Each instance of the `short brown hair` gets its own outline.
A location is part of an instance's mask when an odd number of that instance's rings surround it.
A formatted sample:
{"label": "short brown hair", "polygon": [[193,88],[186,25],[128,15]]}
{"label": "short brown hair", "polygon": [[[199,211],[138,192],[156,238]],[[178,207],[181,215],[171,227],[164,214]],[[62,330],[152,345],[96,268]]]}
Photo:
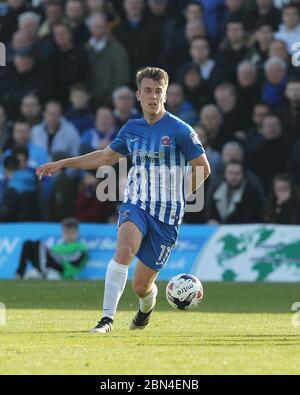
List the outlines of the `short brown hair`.
{"label": "short brown hair", "polygon": [[65,218],[62,222],[63,229],[64,228],[68,228],[68,229],[72,228],[74,229],[78,229],[79,225],[79,223],[77,219],[72,217],[68,217],[70,218]]}
{"label": "short brown hair", "polygon": [[165,86],[167,89],[169,82],[169,78],[168,73],[164,70],[160,68],[154,67],[147,67],[138,71],[136,77],[136,81],[138,89],[140,89],[142,80],[145,78],[148,78],[158,82]]}

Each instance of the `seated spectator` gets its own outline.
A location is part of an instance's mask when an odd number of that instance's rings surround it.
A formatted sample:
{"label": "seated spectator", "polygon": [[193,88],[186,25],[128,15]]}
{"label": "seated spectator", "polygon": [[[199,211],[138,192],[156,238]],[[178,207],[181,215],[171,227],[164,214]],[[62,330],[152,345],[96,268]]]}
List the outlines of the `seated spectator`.
{"label": "seated spectator", "polygon": [[40,37],[44,37],[50,35],[53,31],[53,27],[57,24],[64,22],[64,3],[59,0],[48,0],[48,1],[44,3],[44,7],[45,19],[39,29],[39,35]]}
{"label": "seated spectator", "polygon": [[12,124],[11,122],[7,120],[7,118],[5,110],[3,106],[0,106],[0,155],[7,149],[11,146],[13,145],[13,140],[11,134]]}
{"label": "seated spectator", "polygon": [[81,140],[80,150],[82,154],[89,152],[93,150],[104,149],[110,144],[116,135],[117,131],[114,118],[112,112],[109,108],[101,107],[97,110],[94,128],[86,130],[82,135]]}
{"label": "seated spectator", "polygon": [[281,17],[281,11],[273,5],[273,0],[255,0],[255,6],[254,10],[248,13],[247,24],[247,28],[252,31],[254,27],[256,22],[267,24],[272,26],[273,31],[276,31],[280,23]]}
{"label": "seated spectator", "polygon": [[[223,75],[222,71],[217,68],[214,60],[210,56],[210,47],[207,38],[195,37],[191,43],[190,48],[190,56],[193,64],[197,65],[199,69],[200,73],[202,77],[208,84],[210,88],[214,89],[217,84],[223,81]],[[190,62],[183,66],[184,69]],[[181,69],[178,73],[181,74]]]}
{"label": "seated spectator", "polygon": [[194,124],[197,119],[197,115],[191,103],[186,100],[184,96],[184,92],[182,86],[177,83],[171,83],[168,88],[167,95],[166,107],[169,112],[178,117],[184,121],[190,124]]}
{"label": "seated spectator", "polygon": [[39,69],[35,63],[35,59],[32,51],[28,49],[16,54],[15,55],[13,61],[13,67],[6,70],[4,75],[1,79],[0,90],[0,100],[7,110],[8,116],[10,119],[14,119],[18,113],[22,98],[29,93],[34,93],[43,100],[46,100],[51,94],[51,87],[47,75],[42,74],[41,69]]}
{"label": "seated spectator", "polygon": [[[131,75],[130,82],[134,85],[136,71],[142,67],[152,64],[158,64],[162,47],[163,34],[159,24],[153,25],[153,20],[145,16],[144,0],[123,0],[123,6],[125,13],[125,17],[117,27],[113,30],[113,34],[116,38],[126,49],[129,56],[131,68]],[[124,81],[121,85],[127,85],[129,81]],[[113,87],[115,90],[116,86]]]}
{"label": "seated spectator", "polygon": [[247,179],[242,163],[233,161],[226,163],[224,171],[224,181],[212,191],[207,200],[206,215],[209,223],[233,224],[234,223],[251,223],[260,222],[262,217],[263,202],[259,192],[256,187]]}
{"label": "seated spectator", "polygon": [[92,128],[94,123],[94,115],[92,110],[89,104],[90,95],[85,85],[81,83],[74,83],[70,88],[70,95],[69,99],[71,104],[69,108],[65,114],[66,119],[72,123],[81,135],[86,129]]}
{"label": "seated spectator", "polygon": [[213,148],[220,151],[224,143],[224,140],[222,128],[222,114],[218,107],[212,104],[208,104],[201,109],[200,116],[200,123],[205,129],[207,133],[208,144]]}
{"label": "seated spectator", "polygon": [[76,47],[83,47],[86,43],[90,37],[90,34],[84,20],[85,18],[85,14],[84,5],[81,0],[67,0],[65,10],[66,22],[72,30],[73,36],[73,42]]}
{"label": "seated spectator", "polygon": [[277,57],[281,59],[286,63],[287,63],[290,61],[290,57],[288,52],[287,49],[286,43],[283,40],[279,39],[273,39],[270,43],[268,51],[268,58]]}
{"label": "seated spectator", "polygon": [[231,140],[240,139],[240,132],[248,129],[250,125],[249,124],[249,120],[243,112],[244,108],[242,106],[238,101],[237,92],[235,87],[231,84],[224,82],[216,87],[214,91],[214,95],[216,103],[222,113],[222,137],[224,142]]}
{"label": "seated spectator", "polygon": [[62,116],[62,112],[61,105],[57,102],[51,101],[46,104],[43,116],[43,121],[32,128],[32,133],[31,142],[47,151],[51,158],[57,152],[64,152],[66,156],[74,156],[78,155],[79,151],[80,138],[78,133],[74,126],[63,117]]}
{"label": "seated spectator", "polygon": [[299,124],[300,126],[300,79],[292,78],[288,81],[285,91],[285,96],[286,100],[282,107],[279,109],[278,114],[281,120],[288,142],[292,144],[300,135]]}
{"label": "seated spectator", "polygon": [[42,109],[41,104],[39,99],[36,95],[32,93],[28,93],[23,97],[21,101],[20,112],[29,125],[31,127],[32,127],[41,122],[42,118]]}
{"label": "seated spectator", "polygon": [[226,26],[226,35],[225,39],[221,45],[221,50],[217,54],[216,59],[216,63],[218,68],[223,71],[224,75],[224,80],[234,83],[236,82],[236,75],[237,67],[239,63],[247,58],[250,52],[246,45],[246,34],[244,26],[242,22],[238,20],[233,19],[228,22]]}
{"label": "seated spectator", "polygon": [[190,64],[182,69],[182,73],[180,77],[180,82],[183,88],[186,100],[192,103],[194,109],[198,112],[204,105],[208,103],[209,99],[209,89],[208,85],[205,80],[203,80],[198,67],[194,64]]}
{"label": "seated spectator", "polygon": [[95,107],[111,105],[112,101],[112,92],[119,86],[127,85],[130,80],[130,74],[128,54],[125,48],[112,36],[108,32],[108,23],[105,15],[99,14],[94,14],[88,19],[88,24],[91,36],[85,49],[86,50],[88,66],[88,87],[92,97],[92,102]]}
{"label": "seated spectator", "polygon": [[278,117],[274,115],[268,115],[263,118],[262,125],[260,132],[263,140],[260,143],[252,152],[248,154],[247,163],[252,170],[258,175],[263,185],[265,192],[268,193],[271,181],[275,175],[286,170],[287,160],[287,146],[284,141],[282,129],[280,121]]}
{"label": "seated spectator", "polygon": [[98,14],[104,14],[107,16],[109,33],[110,32],[115,28],[115,27],[119,25],[121,21],[119,17],[117,12],[116,12],[118,8],[120,9],[120,13],[124,13],[123,5],[121,5],[122,1],[118,0],[117,1],[95,0],[87,0],[86,2],[87,6],[87,10],[89,15]]}
{"label": "seated spectator", "polygon": [[114,91],[112,96],[113,98],[113,102],[114,108],[113,113],[116,123],[117,129],[120,129],[128,120],[132,119],[136,119],[141,117],[141,115],[135,107],[135,94],[129,87],[123,86],[118,88]]}
{"label": "seated spectator", "polygon": [[31,142],[31,135],[30,126],[28,122],[25,118],[20,117],[14,122],[12,132],[13,144],[11,148],[3,152],[4,157],[12,154],[12,150],[13,146],[17,146],[25,148],[28,152],[28,162],[27,164],[29,168],[35,169],[39,166],[47,162],[48,158],[47,150]]}
{"label": "seated spectator", "polygon": [[[5,180],[2,194],[2,200],[0,206],[0,222],[35,221],[39,219],[38,201],[36,180],[35,173],[32,169],[26,167],[24,168],[20,168],[20,163],[17,157],[13,155],[9,155],[4,158],[4,166]],[[25,158],[26,162],[28,159],[28,151]]]}
{"label": "seated spectator", "polygon": [[29,40],[29,46],[32,51],[38,65],[40,67],[44,70],[45,73],[53,73],[53,70],[51,66],[50,60],[54,50],[54,46],[52,41],[49,36],[41,37],[39,35],[39,29],[41,22],[41,16],[32,11],[28,11],[23,13],[19,16],[18,21],[19,31],[26,35]]}
{"label": "seated spectator", "polygon": [[258,145],[262,143],[263,139],[260,131],[262,126],[262,122],[265,116],[270,115],[271,111],[268,105],[264,103],[258,102],[254,107],[252,113],[252,123],[251,128],[247,131],[247,135],[245,139],[241,141],[245,150],[246,154],[250,153],[255,150]]}
{"label": "seated spectator", "polygon": [[270,223],[279,224],[300,224],[300,193],[298,189],[293,184],[289,174],[282,173],[275,176],[273,180],[272,188],[271,192],[269,196],[264,215],[266,222]]}
{"label": "seated spectator", "polygon": [[7,0],[6,4],[2,3],[3,8],[1,16],[0,14],[1,36],[1,40],[6,46],[10,42],[14,32],[17,31],[18,25],[18,16],[27,10],[28,6],[26,0]]}
{"label": "seated spectator", "polygon": [[285,62],[281,59],[277,57],[272,57],[265,62],[264,68],[266,81],[263,85],[262,92],[261,100],[270,106],[274,110],[278,109],[282,105],[284,97],[284,93],[287,81],[286,69],[287,67]]}
{"label": "seated spectator", "polygon": [[243,140],[246,136],[246,132],[251,126],[251,118],[253,109],[255,104],[259,101],[260,97],[260,86],[258,80],[257,70],[255,65],[248,61],[243,61],[238,65],[237,72],[237,100],[239,104],[239,110],[241,115],[244,119],[244,125],[243,135],[239,134],[238,139]]}
{"label": "seated spectator", "polygon": [[[77,220],[73,218],[66,218],[62,223],[62,241],[58,241],[49,248],[44,241],[40,240],[36,241],[26,240],[23,244],[18,267],[16,273],[17,278],[33,279],[42,278],[57,280],[61,278],[66,279],[73,279],[80,273],[86,264],[88,257],[88,253],[86,245],[79,239],[79,225]],[[33,265],[31,270],[26,270],[29,262]]]}
{"label": "seated spectator", "polygon": [[220,153],[209,145],[209,141],[207,132],[204,126],[202,125],[197,125],[193,127],[195,131],[198,135],[203,146],[211,168],[211,175],[218,174],[222,172],[223,170],[223,165],[221,155]]}
{"label": "seated spectator", "polygon": [[166,70],[168,71],[171,81],[176,79],[178,74],[178,70],[182,65],[188,61],[189,57],[190,50],[191,44],[193,40],[200,37],[202,38],[207,36],[206,31],[204,24],[202,20],[194,20],[186,23],[184,29],[176,29],[169,39],[166,45],[166,49],[162,58],[162,61]]}
{"label": "seated spectator", "polygon": [[6,51],[6,63],[9,67],[13,61],[13,58],[15,54],[24,50],[26,50],[31,47],[29,46],[31,45],[30,40],[28,36],[25,32],[21,31],[16,31],[13,35],[11,43],[7,46]]}
{"label": "seated spectator", "polygon": [[255,29],[253,38],[254,42],[252,45],[249,57],[250,61],[255,64],[259,72],[263,70],[263,65],[268,57],[268,53],[270,45],[271,44],[274,32],[271,25],[263,23],[257,23]]}
{"label": "seated spectator", "polygon": [[224,28],[225,30],[224,23],[226,26],[226,23],[230,20],[237,20],[241,21],[245,27],[248,21],[248,16],[245,8],[245,1],[243,0],[226,0],[224,1],[226,8],[226,9],[224,13],[224,17],[222,18],[222,22],[223,22],[220,28],[220,33],[224,34]]}
{"label": "seated spectator", "polygon": [[65,107],[68,101],[69,90],[72,84],[85,81],[87,73],[87,64],[85,51],[81,48],[75,47],[73,43],[72,30],[65,24],[60,23],[55,25],[53,28],[53,38],[56,46],[52,62],[55,73],[54,77],[55,95],[56,99]]}
{"label": "seated spectator", "polygon": [[102,202],[97,199],[96,192],[98,181],[95,176],[95,172],[91,171],[86,171],[84,174],[80,185],[76,203],[76,216],[80,221],[87,222],[107,223],[110,217],[113,213],[114,204],[108,201]]}
{"label": "seated spectator", "polygon": [[278,31],[275,34],[275,38],[283,40],[286,44],[289,54],[292,55],[294,51],[292,49],[293,44],[298,41],[300,36],[300,12],[299,5],[291,3],[283,6],[282,11],[282,23],[279,27]]}
{"label": "seated spectator", "polygon": [[288,171],[292,178],[294,183],[296,183],[299,188],[300,186],[300,136],[294,143],[290,150],[289,160],[288,165]]}

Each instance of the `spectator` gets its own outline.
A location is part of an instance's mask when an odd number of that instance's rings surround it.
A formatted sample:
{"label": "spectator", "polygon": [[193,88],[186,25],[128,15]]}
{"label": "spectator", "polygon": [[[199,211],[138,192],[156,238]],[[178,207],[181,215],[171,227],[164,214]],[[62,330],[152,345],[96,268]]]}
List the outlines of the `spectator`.
{"label": "spectator", "polygon": [[29,93],[34,93],[43,100],[48,99],[51,94],[51,87],[48,80],[48,76],[41,73],[41,70],[36,66],[34,57],[32,51],[28,49],[16,54],[15,55],[13,61],[13,67],[6,70],[0,85],[0,101],[6,108],[9,119],[14,119],[18,113],[22,98]]}
{"label": "spectator", "polygon": [[95,122],[95,127],[91,129],[86,130],[83,134],[81,138],[81,145],[80,149],[81,153],[85,153],[89,152],[93,150],[104,149],[111,143],[115,136],[117,132],[114,119],[112,112],[109,108],[101,107],[97,110]]}
{"label": "spectator", "polygon": [[10,42],[14,32],[17,31],[18,25],[18,16],[26,11],[27,7],[28,7],[25,0],[7,0],[7,7],[3,15],[0,16],[1,36],[1,41],[6,45]]}
{"label": "spectator", "polygon": [[94,172],[85,171],[79,190],[76,203],[76,216],[80,221],[87,222],[107,223],[109,218],[112,213],[113,204],[108,201],[102,202],[97,199],[96,194],[96,188],[98,183],[96,178]]}
{"label": "spectator", "polygon": [[[243,61],[238,65],[237,72],[237,100],[239,104],[239,110],[242,117],[244,117],[243,125],[244,127],[244,131],[248,130],[251,126],[251,118],[253,109],[255,104],[259,101],[260,95],[260,85],[258,81],[257,69],[254,64],[248,61]],[[239,138],[243,140],[246,136],[245,131],[243,137],[240,133]]]}
{"label": "spectator", "polygon": [[[203,80],[207,82],[210,88],[214,89],[218,83],[222,82],[223,78],[222,72],[217,68],[214,60],[210,56],[210,49],[208,39],[199,37],[192,40],[190,47],[190,56],[193,64],[197,65]],[[191,63],[189,61],[183,68],[184,68]]]}
{"label": "spectator", "polygon": [[250,52],[246,45],[246,34],[244,26],[241,21],[231,20],[226,24],[226,36],[225,40],[222,44],[219,52],[216,57],[216,62],[218,67],[222,70],[224,74],[224,80],[234,83],[236,82],[236,72],[238,64],[249,56]]}
{"label": "spectator", "polygon": [[261,221],[262,215],[263,202],[257,188],[246,178],[243,166],[240,162],[231,161],[225,165],[224,174],[224,180],[216,189],[212,191],[211,195],[208,199],[206,215],[209,223],[219,223],[223,224],[242,223],[253,223]]}
{"label": "spectator", "polygon": [[168,41],[166,45],[166,49],[163,58],[163,62],[164,66],[168,71],[170,75],[170,81],[174,80],[177,76],[179,67],[183,65],[189,58],[189,54],[190,48],[192,41],[196,38],[202,37],[202,38],[207,36],[204,24],[201,20],[195,20],[186,23],[184,29],[176,29]]}
{"label": "spectator", "polygon": [[116,89],[113,93],[113,102],[114,106],[113,115],[115,119],[116,123],[117,129],[120,129],[128,120],[132,119],[136,119],[141,117],[141,115],[135,107],[135,96],[133,91],[128,87],[124,86]]}
{"label": "spectator", "polygon": [[48,73],[52,72],[50,61],[51,56],[54,50],[54,46],[49,36],[43,37],[41,38],[38,33],[41,21],[41,17],[36,12],[28,11],[21,14],[18,19],[19,28],[20,32],[23,32],[28,38],[30,43],[30,47],[32,51],[37,63],[41,67]]}
{"label": "spectator", "polygon": [[108,24],[108,29],[110,33],[115,27],[119,25],[121,21],[116,11],[116,5],[118,5],[118,3],[123,3],[119,0],[117,0],[117,3],[113,1],[99,0],[87,0],[86,3],[87,3],[88,13],[89,15],[98,14],[104,14],[107,16]]}
{"label": "spectator", "polygon": [[253,11],[249,12],[247,17],[248,22],[247,27],[252,31],[256,22],[267,24],[272,26],[273,31],[276,31],[280,23],[281,18],[281,14],[280,10],[273,5],[273,0],[256,0],[256,5]]}
{"label": "spectator", "polygon": [[287,147],[284,141],[281,124],[279,118],[274,115],[268,115],[263,118],[262,125],[260,132],[262,137],[262,141],[252,152],[248,154],[248,158],[247,162],[249,166],[259,177],[263,185],[265,192],[268,192],[272,178],[277,174],[286,170],[287,160]]}
{"label": "spectator", "polygon": [[68,94],[71,85],[78,82],[84,82],[87,74],[87,70],[86,53],[82,48],[74,47],[72,39],[72,30],[65,24],[60,23],[55,25],[53,28],[53,34],[54,42],[56,45],[56,49],[53,56],[53,68],[55,72],[54,79],[56,99],[60,101],[63,105],[65,107],[68,101]]}
{"label": "spectator", "polygon": [[44,3],[45,13],[45,19],[39,29],[39,35],[40,37],[44,37],[50,35],[53,31],[53,27],[57,24],[64,22],[64,3],[59,0],[48,0],[48,1]]}
{"label": "spectator", "polygon": [[83,47],[86,43],[90,37],[90,33],[88,29],[84,20],[85,12],[83,4],[81,0],[67,0],[66,5],[65,11],[66,17],[66,21],[72,30],[73,42],[76,47]]}
{"label": "spectator", "polygon": [[271,44],[274,32],[271,25],[263,23],[257,23],[255,29],[253,39],[254,37],[254,42],[251,48],[249,59],[255,64],[259,71],[263,71],[263,65],[268,57],[268,53],[270,45]]}
{"label": "spectator", "polygon": [[57,102],[51,101],[46,104],[43,116],[43,121],[39,124],[33,127],[31,142],[46,150],[52,158],[55,153],[62,152],[67,156],[74,156],[78,155],[80,138],[78,133],[74,126],[63,117],[62,116],[62,112],[61,105]]}
{"label": "spectator", "polygon": [[190,124],[194,124],[197,119],[197,115],[191,103],[186,100],[184,96],[184,92],[182,86],[177,83],[171,83],[168,88],[167,94],[167,98],[166,107],[169,112],[178,117],[184,121]]}
{"label": "spectator", "polygon": [[[47,150],[42,148],[35,144],[30,141],[31,134],[30,131],[30,126],[28,122],[25,118],[21,117],[15,121],[13,125],[12,135],[13,139],[13,145],[25,148],[28,152],[28,159],[27,166],[34,169],[48,161],[48,157]],[[12,155],[12,151],[13,150],[9,149],[4,152],[4,156]]]}
{"label": "spectator", "polygon": [[161,51],[161,46],[163,38],[163,34],[159,24],[153,25],[150,19],[144,16],[144,0],[123,0],[123,5],[126,15],[123,21],[114,29],[113,34],[124,46],[127,50],[129,55],[131,68],[131,83],[135,83],[135,74],[137,70],[144,66],[148,66],[150,64],[154,64],[158,65]]}
{"label": "spectator", "polygon": [[[21,169],[19,161],[15,155],[7,155],[4,160],[4,170],[6,179],[0,209],[0,222],[34,221],[39,219],[36,179],[34,172],[30,169],[26,168]],[[28,151],[27,153],[27,159],[28,157]]]}
{"label": "spectator", "polygon": [[201,124],[205,129],[207,133],[208,144],[213,148],[220,151],[223,145],[224,141],[223,133],[222,128],[222,114],[218,107],[212,104],[207,104],[209,105],[204,106],[200,112],[200,120]]}
{"label": "spectator", "polygon": [[270,43],[268,53],[268,58],[277,57],[281,59],[282,59],[283,62],[288,63],[290,59],[289,53],[288,53],[286,44],[283,40],[277,39],[273,39]]}
{"label": "spectator", "polygon": [[67,120],[71,122],[81,134],[86,130],[93,127],[94,119],[94,115],[92,110],[89,104],[90,95],[85,85],[81,83],[74,83],[70,88],[70,100],[69,98],[71,104],[65,115]]}
{"label": "spectator", "polygon": [[224,0],[202,0],[200,1],[196,0],[201,3],[204,11],[203,13],[204,17],[204,23],[206,27],[208,34],[214,39],[219,39],[221,34],[220,27],[220,21],[224,19],[225,9],[224,4]]}
{"label": "spectator", "polygon": [[[243,0],[226,0],[224,1],[226,8],[224,18],[222,18],[222,21],[226,24],[228,21],[233,19],[241,21],[244,25],[245,27],[248,22],[248,17],[247,13],[245,9],[245,1]],[[220,32],[223,32],[224,28],[224,27],[220,29]]]}
{"label": "spectator", "polygon": [[238,102],[237,93],[234,85],[224,82],[216,87],[214,94],[215,100],[217,105],[222,113],[223,118],[222,129],[222,137],[224,142],[234,139],[240,139],[240,132],[246,130],[249,126],[248,120],[246,115],[242,113],[243,109],[240,102],[238,106]]}
{"label": "spectator", "polygon": [[108,34],[108,27],[106,17],[102,14],[95,14],[90,17],[88,25],[91,33],[91,37],[86,48],[88,63],[88,85],[92,96],[92,100],[95,107],[110,105],[112,101],[112,93],[117,87],[128,84],[130,79],[130,74],[127,51],[115,38]]}
{"label": "spectator", "polygon": [[[62,241],[59,241],[49,248],[43,240],[34,241],[26,240],[23,244],[18,267],[16,273],[17,278],[33,279],[42,278],[57,280],[61,278],[68,279],[74,278],[83,270],[88,258],[88,253],[86,245],[80,240],[78,231],[79,225],[77,220],[73,218],[67,218],[62,221]],[[26,269],[29,261],[32,265],[32,269],[30,271]]]}
{"label": "spectator", "polygon": [[42,109],[40,101],[38,97],[32,93],[28,93],[23,97],[21,102],[20,111],[21,114],[25,119],[31,128],[32,127],[41,122],[42,114]]}
{"label": "spectator", "polygon": [[300,135],[299,127],[300,123],[300,79],[291,78],[288,82],[285,90],[285,94],[286,100],[282,107],[279,110],[279,114],[287,139],[289,143],[293,143]]}
{"label": "spectator", "polygon": [[300,136],[295,142],[290,150],[290,155],[288,165],[288,169],[289,173],[292,177],[293,181],[297,184],[298,187],[300,187]]}
{"label": "spectator", "polygon": [[2,153],[11,146],[13,145],[13,142],[11,134],[12,122],[8,121],[5,110],[3,106],[0,106],[0,154]]}
{"label": "spectator", "polygon": [[284,97],[284,93],[287,81],[286,68],[286,63],[281,59],[277,57],[272,57],[265,62],[264,68],[266,81],[263,85],[261,100],[267,104],[274,110],[278,109],[282,105]]}
{"label": "spectator", "polygon": [[30,42],[29,38],[27,34],[21,31],[16,31],[13,35],[11,43],[8,46],[6,52],[6,64],[10,67],[13,61],[14,54],[20,52],[29,48],[30,46]]}
{"label": "spectator", "polygon": [[253,107],[252,118],[252,123],[251,128],[247,131],[247,135],[245,139],[242,143],[245,150],[246,154],[250,153],[255,150],[258,145],[262,143],[263,139],[261,133],[262,122],[265,116],[271,114],[269,106],[264,103],[259,102]]}
{"label": "spectator", "polygon": [[208,103],[209,99],[209,90],[208,85],[205,80],[203,80],[198,67],[194,64],[190,64],[182,69],[182,73],[180,77],[180,81],[184,91],[185,97],[191,104],[192,102],[193,108],[198,112],[204,105]]}
{"label": "spectator", "polygon": [[283,40],[286,43],[289,54],[293,54],[292,46],[295,42],[299,41],[300,33],[300,10],[298,5],[291,3],[292,4],[287,4],[283,6],[282,13],[282,23],[279,27],[278,31],[275,34],[275,38]]}
{"label": "spectator", "polygon": [[281,224],[286,224],[293,225],[300,224],[300,194],[298,189],[293,184],[289,174],[282,173],[275,176],[273,180],[272,189],[270,194],[268,200],[265,210],[265,219],[268,223]]}

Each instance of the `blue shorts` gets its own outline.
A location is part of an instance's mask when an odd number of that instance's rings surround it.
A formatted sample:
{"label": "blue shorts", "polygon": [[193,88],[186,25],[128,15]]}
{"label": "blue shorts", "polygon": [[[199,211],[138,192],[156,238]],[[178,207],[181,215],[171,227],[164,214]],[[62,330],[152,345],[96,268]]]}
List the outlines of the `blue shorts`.
{"label": "blue shorts", "polygon": [[178,235],[178,227],[174,225],[170,225],[162,222],[152,216],[144,210],[131,203],[123,203],[120,208],[119,214],[118,227],[123,223],[127,221],[133,222],[139,229],[142,235],[142,240],[141,245],[136,255],[138,259],[140,259],[143,264],[155,271],[160,271],[166,263],[170,255],[171,251],[177,243]]}

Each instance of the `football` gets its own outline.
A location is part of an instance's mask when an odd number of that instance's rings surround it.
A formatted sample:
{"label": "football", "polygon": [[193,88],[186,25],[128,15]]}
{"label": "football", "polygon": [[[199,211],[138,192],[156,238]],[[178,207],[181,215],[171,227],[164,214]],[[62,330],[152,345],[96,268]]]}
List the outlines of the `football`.
{"label": "football", "polygon": [[173,277],[168,283],[166,289],[166,296],[167,300],[171,306],[177,309],[182,310],[186,310],[195,308],[201,301],[203,297],[203,288],[202,284],[198,278],[193,275],[189,274],[180,274]]}

